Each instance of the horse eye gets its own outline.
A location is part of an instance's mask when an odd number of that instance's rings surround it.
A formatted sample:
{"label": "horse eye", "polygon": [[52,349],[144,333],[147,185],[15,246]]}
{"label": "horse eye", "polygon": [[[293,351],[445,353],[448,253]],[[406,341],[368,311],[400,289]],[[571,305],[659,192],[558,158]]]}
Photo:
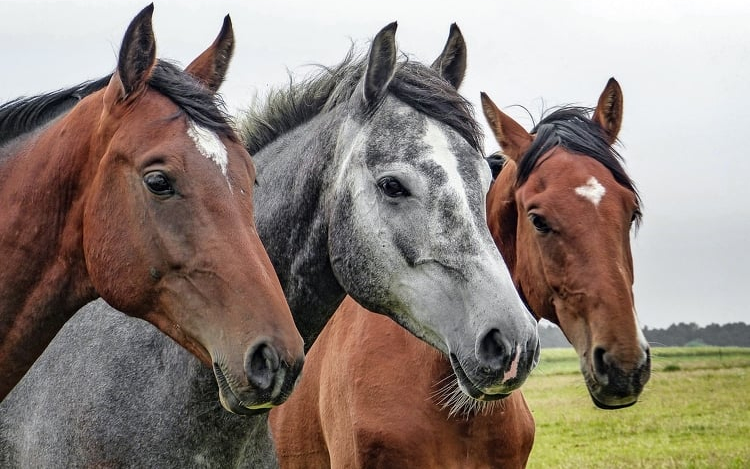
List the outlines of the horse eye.
{"label": "horse eye", "polygon": [[175,191],[166,175],[160,171],[153,171],[146,174],[143,179],[144,182],[149,191],[158,196],[167,197],[174,195]]}
{"label": "horse eye", "polygon": [[552,230],[551,228],[544,219],[544,218],[536,214],[529,214],[529,218],[532,223],[537,231],[544,234],[551,232]]}
{"label": "horse eye", "polygon": [[392,198],[403,197],[410,195],[407,189],[394,177],[387,176],[382,178],[378,181],[378,186],[383,192],[387,196]]}

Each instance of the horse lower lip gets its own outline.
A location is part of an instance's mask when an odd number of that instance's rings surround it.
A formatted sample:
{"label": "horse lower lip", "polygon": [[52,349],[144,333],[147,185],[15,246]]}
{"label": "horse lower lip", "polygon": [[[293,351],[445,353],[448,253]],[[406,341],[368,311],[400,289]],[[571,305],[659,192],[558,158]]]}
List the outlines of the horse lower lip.
{"label": "horse lower lip", "polygon": [[511,394],[500,393],[496,394],[486,394],[478,389],[468,377],[461,366],[457,358],[454,354],[450,354],[450,361],[455,374],[462,390],[472,398],[478,401],[493,401],[502,399],[507,397]]}
{"label": "horse lower lip", "polygon": [[590,390],[589,392],[590,396],[594,404],[599,408],[605,410],[615,410],[624,408],[629,407],[633,405],[637,402],[637,398],[633,398],[632,400],[625,402],[620,402],[613,404],[605,403],[598,399]]}
{"label": "horse lower lip", "polygon": [[222,406],[228,411],[236,414],[249,416],[264,413],[269,411],[271,407],[263,408],[249,408],[241,404],[241,400],[237,396],[231,388],[221,367],[216,362],[213,365],[214,372],[220,392]]}

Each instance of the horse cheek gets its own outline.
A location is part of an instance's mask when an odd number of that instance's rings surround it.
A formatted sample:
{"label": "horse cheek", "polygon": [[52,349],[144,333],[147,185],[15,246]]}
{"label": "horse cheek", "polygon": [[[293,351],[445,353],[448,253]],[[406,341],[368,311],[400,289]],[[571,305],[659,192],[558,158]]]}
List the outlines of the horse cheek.
{"label": "horse cheek", "polygon": [[143,214],[127,213],[135,210],[135,202],[132,198],[121,195],[126,192],[113,183],[107,190],[98,191],[96,198],[87,205],[84,217],[83,244],[86,265],[91,282],[98,294],[112,306],[128,314],[140,316],[143,312],[149,279],[156,281],[150,276],[148,271],[137,272],[135,266],[144,264],[138,260],[139,254],[143,254],[143,238],[142,230],[145,224],[127,224],[120,221],[144,219]]}

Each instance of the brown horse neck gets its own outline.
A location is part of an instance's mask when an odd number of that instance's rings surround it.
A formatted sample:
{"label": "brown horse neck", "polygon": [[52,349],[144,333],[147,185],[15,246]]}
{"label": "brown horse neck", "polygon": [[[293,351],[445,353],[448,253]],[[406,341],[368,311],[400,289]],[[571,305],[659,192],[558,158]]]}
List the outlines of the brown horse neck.
{"label": "brown horse neck", "polygon": [[0,191],[3,209],[0,213],[0,259],[4,260],[0,273],[0,360],[0,400],[6,395],[74,312],[97,296],[87,276],[82,246],[82,225],[86,180],[92,178],[95,165],[85,156],[95,154],[90,149],[90,137],[99,115],[89,104],[89,109],[76,109],[21,145],[21,151],[4,162],[0,174],[3,182]]}
{"label": "brown horse neck", "polygon": [[508,160],[490,189],[487,199],[487,216],[489,230],[515,282],[516,258],[516,242],[518,219],[515,196],[516,165],[512,160]]}
{"label": "brown horse neck", "polygon": [[517,167],[516,163],[509,159],[504,165],[496,180],[493,184],[487,198],[487,215],[489,229],[500,252],[507,265],[519,294],[537,319],[544,318],[558,325],[558,320],[553,304],[549,301],[531,296],[527,297],[528,286],[518,265],[518,231],[519,217],[524,215],[520,213],[516,198],[516,192],[518,188],[516,183]]}

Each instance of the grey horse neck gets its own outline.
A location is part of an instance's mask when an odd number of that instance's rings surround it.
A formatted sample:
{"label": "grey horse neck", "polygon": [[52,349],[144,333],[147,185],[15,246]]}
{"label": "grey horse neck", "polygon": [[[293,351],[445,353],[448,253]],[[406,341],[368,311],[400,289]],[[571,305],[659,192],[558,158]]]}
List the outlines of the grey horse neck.
{"label": "grey horse neck", "polygon": [[329,114],[315,118],[268,145],[254,155],[258,176],[258,185],[255,190],[255,204],[263,210],[256,210],[256,222],[259,234],[274,265],[299,330],[305,341],[307,351],[345,296],[345,291],[335,278],[328,255],[328,213],[324,203],[325,184],[332,179],[332,156],[335,143],[333,136],[337,129],[329,123],[334,117]]}

